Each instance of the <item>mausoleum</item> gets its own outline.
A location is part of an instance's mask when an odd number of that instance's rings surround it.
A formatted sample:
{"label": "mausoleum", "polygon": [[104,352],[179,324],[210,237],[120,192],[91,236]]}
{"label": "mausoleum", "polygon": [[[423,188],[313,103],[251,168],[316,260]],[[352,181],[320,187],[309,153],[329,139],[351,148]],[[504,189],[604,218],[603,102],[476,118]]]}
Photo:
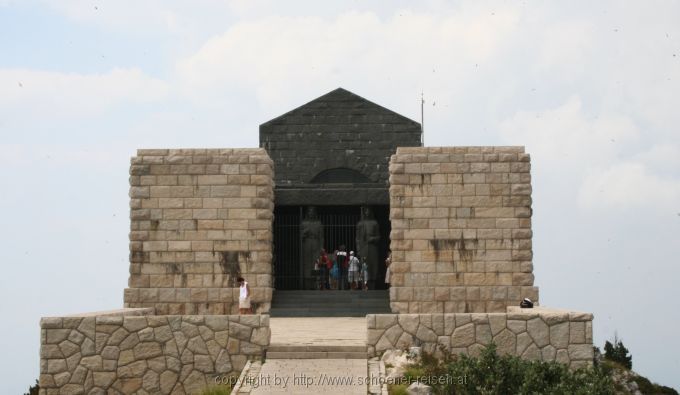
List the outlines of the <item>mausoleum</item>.
{"label": "mausoleum", "polygon": [[[196,393],[217,376],[239,373],[250,360],[266,357],[270,344],[270,316],[366,316],[365,357],[417,344],[432,352],[441,347],[455,353],[475,353],[493,340],[501,352],[532,359],[555,360],[574,367],[592,364],[592,314],[539,307],[538,288],[533,284],[531,162],[523,147],[423,147],[421,124],[340,88],[260,125],[260,148],[139,149],[130,164],[130,275],[122,310],[42,318],[40,387],[43,394],[122,392],[127,393]],[[368,263],[368,290],[324,289],[316,261],[324,248],[331,256],[335,250],[354,252]],[[254,315],[238,315],[238,276],[249,281]],[[385,260],[391,250],[390,284],[385,284]],[[517,307],[524,297],[537,304],[532,310]]]}

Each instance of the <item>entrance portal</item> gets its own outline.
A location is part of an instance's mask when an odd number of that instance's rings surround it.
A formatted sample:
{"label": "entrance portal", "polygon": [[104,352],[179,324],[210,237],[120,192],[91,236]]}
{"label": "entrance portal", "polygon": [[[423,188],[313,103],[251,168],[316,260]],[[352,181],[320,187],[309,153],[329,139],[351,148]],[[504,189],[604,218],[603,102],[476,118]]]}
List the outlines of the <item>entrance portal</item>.
{"label": "entrance portal", "polygon": [[[304,268],[301,224],[305,216],[306,206],[277,206],[275,210],[274,229],[274,266],[275,290],[311,290],[318,289],[318,273]],[[356,237],[357,223],[361,220],[360,206],[317,206],[316,210],[318,218],[321,222],[323,231],[323,239],[322,244],[328,253],[329,257],[333,256],[333,251],[344,245],[346,251],[356,251]],[[386,257],[389,246],[390,223],[388,206],[371,206],[379,226],[380,238],[378,243],[379,259],[376,263],[376,278],[369,281],[369,289],[385,289],[384,279],[385,271],[384,261]]]}

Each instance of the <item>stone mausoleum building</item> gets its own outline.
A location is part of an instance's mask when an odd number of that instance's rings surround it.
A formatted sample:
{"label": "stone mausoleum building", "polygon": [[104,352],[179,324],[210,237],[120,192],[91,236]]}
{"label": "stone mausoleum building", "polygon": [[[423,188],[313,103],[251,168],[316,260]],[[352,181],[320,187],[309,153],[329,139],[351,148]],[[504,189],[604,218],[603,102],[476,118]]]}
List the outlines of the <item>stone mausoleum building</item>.
{"label": "stone mausoleum building", "polygon": [[[366,316],[364,359],[392,349],[418,344],[433,352],[441,346],[455,353],[474,353],[493,340],[501,352],[533,359],[554,360],[576,367],[592,363],[592,314],[538,307],[539,294],[533,276],[530,156],[520,147],[423,147],[421,124],[340,88],[260,125],[260,148],[140,149],[130,163],[130,278],[124,293],[124,309],[41,319],[41,394],[105,393],[197,393],[217,376],[240,373],[249,361],[273,355],[269,317]],[[336,250],[353,253],[367,262],[368,291],[351,290],[344,280],[333,290],[326,290],[325,272],[316,265],[323,248],[334,259]],[[250,285],[254,315],[238,315],[239,290],[235,278],[244,276]],[[533,309],[518,309],[521,299],[530,298],[538,305]],[[391,249],[388,287],[385,261]]]}

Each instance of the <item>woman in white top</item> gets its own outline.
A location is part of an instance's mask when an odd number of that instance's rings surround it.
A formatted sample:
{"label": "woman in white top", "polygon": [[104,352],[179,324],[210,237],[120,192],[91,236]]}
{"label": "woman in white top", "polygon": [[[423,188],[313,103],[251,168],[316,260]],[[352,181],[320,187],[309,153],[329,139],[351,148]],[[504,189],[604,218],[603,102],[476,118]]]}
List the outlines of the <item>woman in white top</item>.
{"label": "woman in white top", "polygon": [[390,287],[390,281],[391,273],[390,266],[392,262],[392,252],[393,251],[389,250],[388,255],[385,261],[386,268],[385,279],[384,281],[388,288]]}
{"label": "woman in white top", "polygon": [[240,314],[252,314],[250,300],[250,289],[248,284],[243,277],[239,277],[237,280],[239,284],[239,310]]}

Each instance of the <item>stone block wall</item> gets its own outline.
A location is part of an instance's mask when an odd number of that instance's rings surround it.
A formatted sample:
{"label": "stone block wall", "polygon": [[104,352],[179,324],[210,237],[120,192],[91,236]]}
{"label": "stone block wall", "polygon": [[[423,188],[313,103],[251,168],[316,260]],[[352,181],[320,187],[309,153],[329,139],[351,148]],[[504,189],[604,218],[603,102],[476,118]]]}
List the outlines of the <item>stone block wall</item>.
{"label": "stone block wall", "polygon": [[421,346],[426,351],[432,353],[440,352],[440,345],[450,352],[476,355],[492,341],[496,344],[498,353],[513,355],[532,360],[553,361],[566,364],[574,368],[592,365],[593,357],[592,334],[592,314],[537,308],[530,310],[510,307],[507,313],[406,314],[379,314],[367,316],[367,344],[369,357],[379,355],[387,349],[405,349],[411,346]]}
{"label": "stone block wall", "polygon": [[538,301],[538,288],[534,286],[532,252],[530,159],[522,147],[406,147],[397,149],[390,162],[390,203],[392,266],[390,297],[392,311],[396,313],[431,313],[504,312],[507,306],[517,306],[524,297]]}
{"label": "stone block wall", "polygon": [[40,395],[96,393],[163,393],[198,393],[207,386],[214,385],[216,376],[226,377],[242,370],[248,359],[260,358],[269,344],[270,332],[268,315],[231,316],[224,315],[146,316],[129,316],[125,310],[110,314],[43,318],[41,322],[40,375]]}
{"label": "stone block wall", "polygon": [[124,292],[125,307],[154,307],[157,314],[229,314],[238,312],[238,276],[244,276],[251,286],[253,308],[258,312],[269,312],[272,290],[273,163],[264,149],[138,149],[137,156],[132,158],[130,170],[130,198],[131,214],[129,287]]}

